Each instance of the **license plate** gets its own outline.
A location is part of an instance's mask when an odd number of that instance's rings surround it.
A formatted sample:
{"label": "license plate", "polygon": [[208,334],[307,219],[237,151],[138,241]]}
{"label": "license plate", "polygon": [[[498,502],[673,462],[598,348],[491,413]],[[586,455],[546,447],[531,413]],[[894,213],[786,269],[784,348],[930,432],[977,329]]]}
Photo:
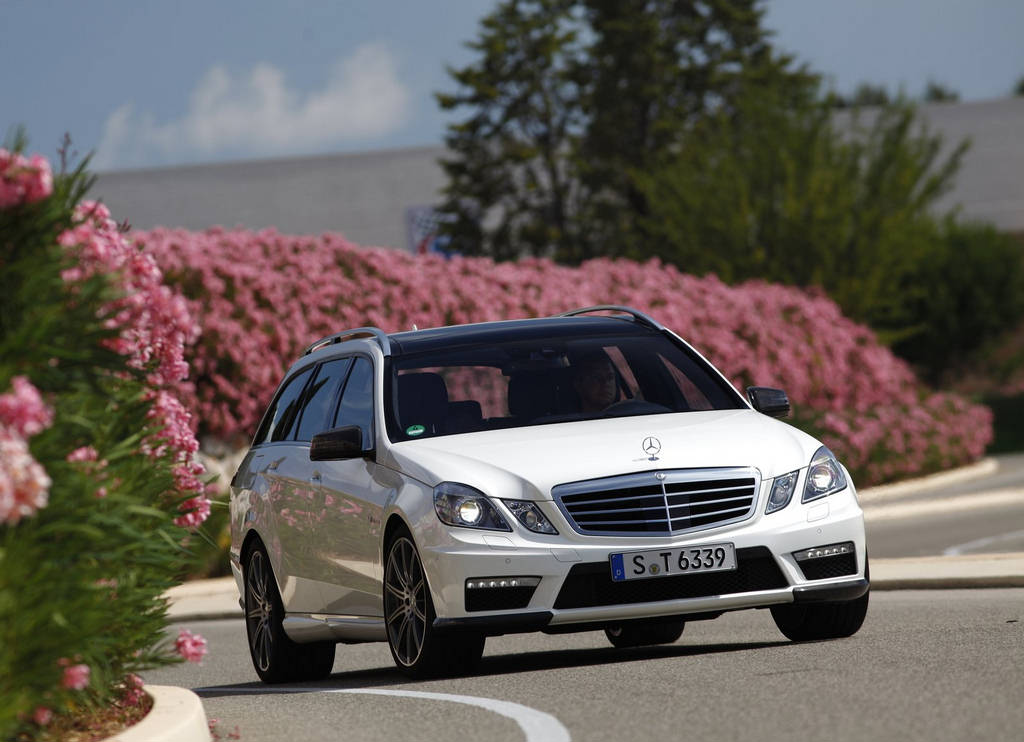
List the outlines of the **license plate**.
{"label": "license plate", "polygon": [[687,574],[736,570],[735,546],[731,543],[718,543],[692,546],[620,553],[614,553],[609,556],[613,581],[622,581]]}

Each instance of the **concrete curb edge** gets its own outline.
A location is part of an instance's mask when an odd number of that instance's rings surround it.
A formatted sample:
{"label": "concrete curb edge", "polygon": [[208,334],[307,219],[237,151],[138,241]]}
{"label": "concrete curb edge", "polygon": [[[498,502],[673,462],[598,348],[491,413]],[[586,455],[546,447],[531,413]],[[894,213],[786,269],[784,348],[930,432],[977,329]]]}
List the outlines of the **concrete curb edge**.
{"label": "concrete curb edge", "polygon": [[1024,575],[1012,575],[966,576],[939,575],[901,578],[889,578],[878,582],[872,577],[871,585],[872,591],[925,590],[974,589],[999,588],[1015,588],[1024,587]]}
{"label": "concrete curb edge", "polygon": [[933,488],[961,483],[993,474],[998,470],[998,462],[995,458],[989,457],[970,465],[917,478],[863,489],[857,492],[858,499],[861,503],[872,502],[882,499],[896,498]]}
{"label": "concrete curb edge", "polygon": [[184,688],[173,686],[145,685],[144,690],[149,694],[153,701],[152,709],[140,722],[109,738],[104,742],[212,742],[204,707],[199,697],[193,692]]}

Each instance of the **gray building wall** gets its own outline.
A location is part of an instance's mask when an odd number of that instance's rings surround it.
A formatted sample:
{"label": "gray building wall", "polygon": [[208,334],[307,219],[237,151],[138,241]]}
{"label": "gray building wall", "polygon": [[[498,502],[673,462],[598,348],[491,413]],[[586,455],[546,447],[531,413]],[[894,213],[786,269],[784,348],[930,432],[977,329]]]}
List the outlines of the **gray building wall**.
{"label": "gray building wall", "polygon": [[177,227],[199,230],[215,225],[256,229],[273,227],[286,234],[315,234],[336,230],[357,244],[406,248],[405,208],[437,203],[445,178],[436,159],[444,153],[442,146],[409,149],[113,172],[99,174],[90,196],[104,200],[117,220],[127,219],[134,229],[147,229],[158,226]]}
{"label": "gray building wall", "polygon": [[932,104],[922,107],[922,113],[929,125],[942,135],[947,149],[964,139],[970,139],[971,145],[956,176],[954,189],[940,200],[937,206],[944,210],[959,204],[962,217],[990,222],[1002,231],[1024,233],[1024,97],[970,103],[950,104]]}
{"label": "gray building wall", "polygon": [[[145,229],[157,226],[183,227],[197,230],[216,225],[257,229],[274,226],[283,233],[306,234],[337,231],[358,244],[406,248],[407,242],[405,215],[409,207],[437,204],[446,178],[436,160],[444,154],[443,146],[383,151],[101,173],[92,194],[107,203],[117,220],[127,219],[135,228]],[[993,222],[1002,231],[1024,232],[1024,97],[971,103],[926,105],[920,109],[930,129],[942,134],[948,149],[966,137],[973,141],[952,190],[938,205],[944,210],[959,203],[963,217]]]}

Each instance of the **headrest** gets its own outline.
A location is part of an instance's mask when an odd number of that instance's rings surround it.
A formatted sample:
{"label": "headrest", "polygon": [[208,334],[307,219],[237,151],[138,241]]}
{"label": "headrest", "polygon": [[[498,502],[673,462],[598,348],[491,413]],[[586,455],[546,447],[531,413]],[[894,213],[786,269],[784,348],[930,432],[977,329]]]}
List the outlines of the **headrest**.
{"label": "headrest", "polygon": [[435,373],[421,372],[400,375],[397,377],[398,389],[398,411],[399,423],[403,430],[412,425],[423,425],[429,434],[445,433],[445,423],[448,411],[448,395],[446,386],[442,377]]}
{"label": "headrest", "polygon": [[510,379],[508,390],[508,406],[511,415],[529,420],[552,414],[557,410],[557,380],[554,373],[547,370],[517,374]]}
{"label": "headrest", "polygon": [[473,400],[449,401],[448,408],[448,433],[468,432],[481,429],[483,423],[482,408],[480,402]]}

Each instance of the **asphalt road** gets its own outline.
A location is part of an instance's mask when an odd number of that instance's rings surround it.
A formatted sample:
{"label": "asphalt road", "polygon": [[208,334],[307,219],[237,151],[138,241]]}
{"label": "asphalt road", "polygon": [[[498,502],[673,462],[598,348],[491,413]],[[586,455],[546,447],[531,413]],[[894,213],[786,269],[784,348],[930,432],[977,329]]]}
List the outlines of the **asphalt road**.
{"label": "asphalt road", "polygon": [[[906,495],[864,503],[869,554],[874,558],[884,558],[989,553],[1024,552],[1024,454],[998,455],[999,468],[994,474],[954,485],[937,487]],[[885,517],[873,517],[874,512]]]}
{"label": "asphalt road", "polygon": [[[146,681],[196,688],[222,736],[238,727],[243,742],[291,740],[387,741],[400,740],[566,740],[720,740],[958,740],[1020,740],[1024,734],[1024,589],[875,592],[864,628],[851,639],[797,645],[784,640],[766,611],[744,611],[689,625],[676,645],[615,651],[600,632],[557,636],[532,634],[490,638],[480,671],[475,676],[415,683],[396,672],[385,644],[339,646],[333,677],[314,686],[260,685],[250,664],[241,620],[190,623],[210,641],[210,653],[202,666],[186,665],[146,673]],[[445,697],[409,697],[408,693],[441,694]],[[471,699],[490,699],[494,711]],[[495,706],[493,701],[514,703],[517,707]],[[371,688],[399,695],[373,695]]]}

